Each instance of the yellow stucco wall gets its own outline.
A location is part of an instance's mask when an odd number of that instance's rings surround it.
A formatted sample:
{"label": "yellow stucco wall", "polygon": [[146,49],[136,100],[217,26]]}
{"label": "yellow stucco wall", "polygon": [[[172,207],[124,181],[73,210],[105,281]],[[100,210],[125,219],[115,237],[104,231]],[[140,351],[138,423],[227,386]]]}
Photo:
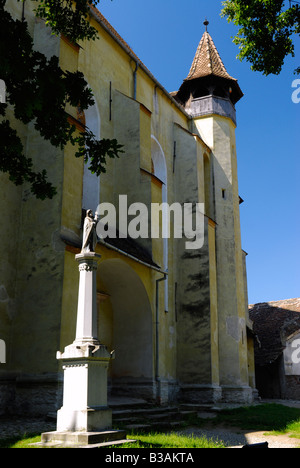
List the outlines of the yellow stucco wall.
{"label": "yellow stucco wall", "polygon": [[211,327],[211,352],[212,356],[211,360],[212,370],[212,383],[216,385],[220,385],[219,368],[219,340],[218,331],[219,333],[218,324],[218,312],[217,289],[216,254],[215,223],[209,220],[208,225],[208,235],[210,266],[209,272],[210,284],[210,305]]}
{"label": "yellow stucco wall", "polygon": [[218,279],[219,340],[221,348],[226,349],[226,353],[221,353],[221,361],[220,368],[221,382],[226,385],[232,385],[237,382],[241,385],[248,385],[248,362],[247,351],[245,294],[243,256],[241,242],[237,164],[235,131],[236,127],[231,119],[217,115],[195,119],[195,124],[200,134],[211,147],[213,156],[215,160],[215,168],[214,173],[216,192],[216,219]]}

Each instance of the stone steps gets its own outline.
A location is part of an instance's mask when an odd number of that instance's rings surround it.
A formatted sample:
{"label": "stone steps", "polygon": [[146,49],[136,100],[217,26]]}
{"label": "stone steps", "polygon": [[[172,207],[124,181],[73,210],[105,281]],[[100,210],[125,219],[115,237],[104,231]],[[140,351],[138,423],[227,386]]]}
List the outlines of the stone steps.
{"label": "stone steps", "polygon": [[111,442],[106,442],[98,444],[91,445],[85,446],[79,446],[76,448],[108,448],[114,446],[121,446],[125,444],[131,443],[135,443],[136,441],[137,440],[124,439],[122,440]]}
{"label": "stone steps", "polygon": [[145,418],[143,419],[158,417],[156,418],[164,417],[167,413],[169,417],[178,413],[178,408],[174,407],[159,407],[155,408],[145,408],[133,409],[117,410],[113,410],[113,419],[120,421],[124,419],[133,418]]}
{"label": "stone steps", "polygon": [[126,439],[126,430],[108,430],[110,431],[94,432],[59,432],[55,431],[42,434],[41,442],[33,445],[41,447],[52,447],[84,448],[94,448],[107,447],[117,445],[122,445],[126,443],[131,443],[136,441],[131,439]]}
{"label": "stone steps", "polygon": [[210,404],[194,404],[196,403],[187,404],[183,403],[185,404],[180,404],[180,410],[185,411],[205,412],[215,412],[217,409],[214,405]]}
{"label": "stone steps", "polygon": [[115,446],[121,446],[125,444],[135,443],[136,441],[137,440],[127,439],[122,439],[120,440],[107,442],[97,443],[98,444],[80,445],[68,444],[60,442],[53,442],[41,443],[29,444],[32,446],[43,448],[86,448],[90,449],[97,448],[107,448]]}
{"label": "stone steps", "polygon": [[135,407],[113,409],[113,423],[115,427],[123,426],[126,431],[149,431],[170,430],[175,429],[185,424],[189,416],[196,416],[198,411],[189,410],[175,406],[169,407],[151,407],[147,404],[145,407],[133,408]]}
{"label": "stone steps", "polygon": [[117,430],[100,433],[82,434],[78,438],[78,432],[76,436],[68,435],[69,440],[65,440],[57,433],[47,433],[43,435],[42,446],[53,447],[70,446],[76,448],[90,448],[109,447],[126,443],[136,442],[131,439],[126,439],[126,432],[130,431],[143,432],[160,432],[177,430],[185,424],[190,416],[198,417],[202,414],[212,418],[215,409],[213,405],[197,404],[180,404],[177,406],[154,406],[144,400],[130,399],[116,399],[108,402],[113,414],[113,425]]}

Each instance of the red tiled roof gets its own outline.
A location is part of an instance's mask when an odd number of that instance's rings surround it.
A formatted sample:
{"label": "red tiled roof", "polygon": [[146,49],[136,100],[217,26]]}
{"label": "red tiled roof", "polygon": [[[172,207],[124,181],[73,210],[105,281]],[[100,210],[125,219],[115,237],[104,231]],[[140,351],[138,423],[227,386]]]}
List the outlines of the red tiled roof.
{"label": "red tiled roof", "polygon": [[190,80],[200,78],[207,76],[212,75],[236,81],[236,80],[229,75],[219,54],[216,47],[210,34],[206,31],[203,35],[198,47],[188,76],[185,80]]}

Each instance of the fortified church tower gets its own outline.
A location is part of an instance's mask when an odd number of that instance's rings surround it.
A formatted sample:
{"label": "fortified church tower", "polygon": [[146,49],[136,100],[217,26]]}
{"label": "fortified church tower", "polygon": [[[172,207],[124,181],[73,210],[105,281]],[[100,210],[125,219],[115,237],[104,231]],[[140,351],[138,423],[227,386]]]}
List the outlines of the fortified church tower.
{"label": "fortified church tower", "polygon": [[242,251],[241,242],[239,204],[241,200],[238,189],[237,161],[235,132],[236,126],[236,113],[235,104],[244,96],[237,81],[229,75],[207,29],[209,22],[205,20],[204,24],[206,29],[199,44],[189,73],[175,97],[193,118],[194,133],[198,133],[212,151],[212,169],[211,173],[213,197],[214,201],[211,207],[206,207],[206,214],[216,222],[216,249],[218,312],[219,376],[223,399],[247,401],[252,399],[252,390],[249,386],[247,351],[247,292],[245,276],[245,252]]}

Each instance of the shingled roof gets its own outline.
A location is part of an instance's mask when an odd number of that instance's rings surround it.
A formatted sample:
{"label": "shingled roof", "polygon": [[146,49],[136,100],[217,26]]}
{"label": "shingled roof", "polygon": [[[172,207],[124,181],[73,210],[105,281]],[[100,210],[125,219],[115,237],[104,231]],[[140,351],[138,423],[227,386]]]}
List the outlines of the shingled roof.
{"label": "shingled roof", "polygon": [[220,56],[212,38],[209,33],[205,31],[200,42],[198,47],[189,73],[185,81],[191,80],[208,76],[212,75],[231,80],[238,81],[231,77],[228,73]]}
{"label": "shingled roof", "polygon": [[238,80],[234,78],[228,73],[222,60],[211,36],[207,30],[208,21],[205,22],[206,29],[199,44],[187,78],[183,82],[178,92],[173,94],[174,98],[185,107],[187,104],[189,107],[190,98],[194,99],[201,97],[209,96],[213,94],[224,98],[229,91],[231,102],[235,105],[244,95],[239,85]]}
{"label": "shingled roof", "polygon": [[264,366],[271,364],[280,356],[285,348],[285,340],[294,333],[300,330],[300,298],[256,304],[249,306],[249,316],[253,323],[253,331],[257,338],[255,349],[255,360],[257,365]]}

